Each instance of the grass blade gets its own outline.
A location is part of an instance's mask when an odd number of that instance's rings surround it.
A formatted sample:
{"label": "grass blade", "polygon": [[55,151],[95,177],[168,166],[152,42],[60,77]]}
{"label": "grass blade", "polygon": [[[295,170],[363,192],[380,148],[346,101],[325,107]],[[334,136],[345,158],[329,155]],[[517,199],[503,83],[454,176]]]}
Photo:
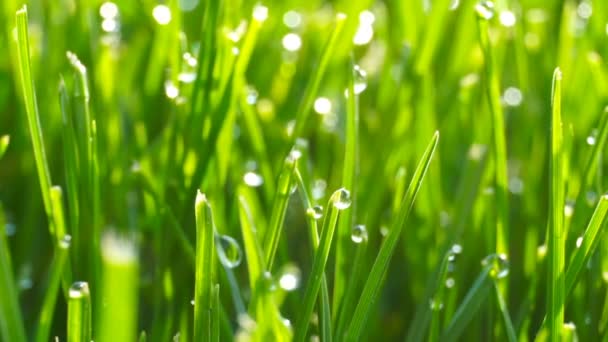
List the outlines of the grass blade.
{"label": "grass blade", "polygon": [[7,242],[4,228],[5,226],[4,212],[0,202],[0,337],[5,341],[26,342],[26,336],[21,311],[18,300],[19,296],[15,284],[12,268],[11,257]]}
{"label": "grass blade", "polygon": [[508,340],[510,342],[517,342],[517,335],[514,328],[510,315],[508,311],[507,305],[502,295],[497,282],[495,281],[493,286],[499,308],[502,315]]}
{"label": "grass blade", "polygon": [[198,341],[211,340],[211,324],[212,296],[214,273],[215,238],[213,220],[210,205],[205,195],[199,191],[196,198],[195,209],[197,233],[196,256],[196,268],[194,316],[194,340]]}
{"label": "grass blade", "polygon": [[549,330],[549,338],[554,341],[559,340],[564,320],[565,292],[565,281],[564,277],[565,263],[565,237],[563,225],[564,211],[563,147],[562,138],[561,103],[561,83],[562,75],[560,69],[556,68],[554,73],[552,91],[551,147],[550,202],[548,241],[549,265],[547,291],[548,295],[547,308],[547,314]]}
{"label": "grass blade", "polygon": [[363,330],[373,303],[375,302],[379,294],[383,279],[400,236],[401,231],[410,212],[427,170],[430,163],[439,139],[439,132],[435,132],[420,161],[412,177],[412,179],[407,191],[402,201],[398,215],[380,249],[364,287],[363,292],[353,314],[352,320],[346,334],[346,340],[350,341],[359,340]]}
{"label": "grass blade", "polygon": [[328,202],[328,211],[324,219],[323,227],[319,246],[314,256],[311,272],[307,281],[305,293],[298,319],[296,325],[294,341],[300,342],[305,340],[306,335],[310,321],[310,317],[312,313],[319,289],[321,285],[325,269],[338,219],[342,211],[346,209],[350,206],[350,194],[346,189],[342,188],[334,192]]}
{"label": "grass blade", "polygon": [[215,342],[219,342],[220,340],[220,299],[219,293],[220,289],[220,285],[216,283],[212,290],[213,294],[213,298],[212,311],[213,314],[211,318],[211,337],[212,337],[211,341]]}
{"label": "grass blade", "polygon": [[87,282],[76,282],[71,286],[69,291],[68,308],[67,333],[67,342],[82,342],[91,341],[91,301],[89,287]]}
{"label": "grass blade", "polygon": [[21,9],[16,12],[17,38],[17,44],[19,67],[21,77],[23,96],[25,103],[30,135],[34,151],[34,155],[43,199],[44,206],[47,216],[52,219],[51,197],[49,192],[52,183],[45,151],[38,107],[30,63],[28,17],[27,7],[24,5]]}
{"label": "grass blade", "polygon": [[8,135],[4,135],[0,137],[0,159],[2,158],[8,148],[10,141],[10,136]]}
{"label": "grass blade", "polygon": [[137,322],[139,282],[139,265],[138,254],[135,242],[128,238],[116,236],[115,233],[106,233],[103,238],[101,246],[102,270],[101,298],[104,306],[97,308],[98,312],[97,316],[99,320],[95,331],[98,341],[102,342],[125,341],[135,341],[138,335]]}
{"label": "grass blade", "polygon": [[68,258],[68,254],[71,238],[69,235],[65,235],[62,240],[58,243],[56,250],[55,248],[56,253],[49,272],[50,275],[38,322],[38,327],[36,337],[36,342],[44,342],[49,341],[49,336],[57,299],[57,294],[61,284],[64,267]]}

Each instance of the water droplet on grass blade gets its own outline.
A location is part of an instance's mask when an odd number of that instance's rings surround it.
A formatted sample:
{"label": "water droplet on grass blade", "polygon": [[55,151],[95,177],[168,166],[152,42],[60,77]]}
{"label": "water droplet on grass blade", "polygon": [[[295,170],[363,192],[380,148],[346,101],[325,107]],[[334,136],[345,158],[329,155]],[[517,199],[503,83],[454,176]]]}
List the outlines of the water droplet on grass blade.
{"label": "water droplet on grass blade", "polygon": [[324,97],[320,97],[315,100],[314,105],[314,111],[321,115],[325,115],[330,113],[332,108],[332,104],[330,100],[328,98]]}
{"label": "water droplet on grass blade", "polygon": [[570,217],[572,216],[574,212],[575,204],[572,200],[566,200],[566,202],[564,206],[564,216],[566,217]]}
{"label": "water droplet on grass blade", "polygon": [[429,304],[432,311],[441,311],[443,308],[443,303],[435,299],[431,299]]}
{"label": "water droplet on grass blade", "polygon": [[355,78],[354,81],[354,90],[355,94],[359,94],[363,92],[367,87],[367,73],[360,66],[356,65],[354,67]]}
{"label": "water droplet on grass blade", "polygon": [[334,192],[331,197],[330,200],[334,206],[336,208],[340,210],[344,210],[350,207],[351,203],[351,199],[349,191],[343,188],[341,188]]}
{"label": "water droplet on grass blade", "polygon": [[367,241],[368,237],[368,234],[366,229],[364,225],[356,225],[352,228],[351,235],[351,240],[356,243],[358,244],[362,242]]}
{"label": "water droplet on grass blade", "polygon": [[300,269],[293,265],[288,265],[283,268],[282,274],[279,279],[279,285],[283,290],[288,291],[292,291],[298,288],[300,284]]}
{"label": "water droplet on grass blade", "polygon": [[119,10],[116,4],[112,2],[104,2],[100,7],[99,12],[100,16],[104,18],[105,19],[113,19],[117,17],[118,15]]}
{"label": "water droplet on grass blade", "polygon": [[152,14],[154,18],[159,25],[166,25],[170,22],[172,17],[170,8],[168,6],[164,5],[158,5],[153,8],[153,10]]}
{"label": "water droplet on grass blade", "polygon": [[493,278],[498,279],[504,278],[508,275],[509,271],[509,263],[506,255],[502,254],[490,254],[482,260],[482,265],[485,267],[490,267],[490,274]]}
{"label": "water droplet on grass blade", "polygon": [[289,51],[297,51],[301,48],[302,42],[300,36],[294,33],[287,33],[282,39],[282,44],[285,49]]}
{"label": "water droplet on grass blade", "polygon": [[216,234],[216,248],[218,257],[220,261],[225,267],[230,268],[234,268],[240,265],[242,258],[242,252],[241,248],[238,243],[235,239],[226,235]]}
{"label": "water droplet on grass blade", "polygon": [[69,297],[72,298],[81,298],[89,294],[89,287],[87,282],[79,281],[72,284],[69,290]]}
{"label": "water droplet on grass blade", "polygon": [[243,178],[244,182],[249,186],[254,187],[258,187],[262,185],[263,183],[263,177],[260,175],[254,172],[251,171],[244,174]]}
{"label": "water droplet on grass blade", "polygon": [[311,208],[308,208],[306,213],[308,213],[306,214],[314,219],[318,219],[322,218],[323,214],[323,207],[319,205],[316,205]]}
{"label": "water droplet on grass blade", "polygon": [[298,12],[291,10],[290,10],[283,15],[283,21],[284,25],[290,28],[296,28],[300,25],[302,21],[302,17]]}
{"label": "water droplet on grass blade", "polygon": [[494,15],[494,3],[491,1],[482,1],[478,3],[477,3],[475,7],[475,10],[479,18],[487,20],[490,20]]}
{"label": "water droplet on grass blade", "polygon": [[579,248],[582,246],[583,241],[583,237],[581,236],[582,237],[578,237],[576,241],[576,247]]}
{"label": "water droplet on grass blade", "polygon": [[177,98],[179,95],[179,90],[176,86],[171,80],[167,80],[165,83],[165,93],[168,98],[173,99]]}
{"label": "water droplet on grass blade", "polygon": [[455,282],[454,278],[447,278],[445,284],[446,288],[453,288],[454,284],[455,286]]}

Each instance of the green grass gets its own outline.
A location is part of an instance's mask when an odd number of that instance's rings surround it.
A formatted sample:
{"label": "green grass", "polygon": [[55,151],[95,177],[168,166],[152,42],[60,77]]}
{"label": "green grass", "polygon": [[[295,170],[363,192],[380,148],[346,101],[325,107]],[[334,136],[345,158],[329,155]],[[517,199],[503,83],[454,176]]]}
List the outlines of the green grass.
{"label": "green grass", "polygon": [[27,4],[6,0],[0,8],[0,91],[0,341],[8,341],[212,341],[575,341],[608,341],[608,268],[606,152],[608,133],[608,2],[587,0],[435,1],[354,0],[216,1],[31,1]]}

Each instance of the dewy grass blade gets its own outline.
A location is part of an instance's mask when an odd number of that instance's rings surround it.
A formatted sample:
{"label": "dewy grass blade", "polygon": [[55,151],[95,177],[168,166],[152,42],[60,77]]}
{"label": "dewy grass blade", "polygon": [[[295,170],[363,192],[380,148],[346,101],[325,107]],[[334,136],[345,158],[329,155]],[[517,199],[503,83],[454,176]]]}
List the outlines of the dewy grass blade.
{"label": "dewy grass blade", "polygon": [[440,336],[440,315],[444,305],[445,295],[445,284],[448,272],[448,266],[449,264],[455,256],[451,248],[445,255],[439,267],[439,275],[434,294],[430,301],[430,307],[432,312],[431,316],[430,327],[429,342],[438,341]]}
{"label": "dewy grass blade", "polygon": [[2,158],[8,148],[10,141],[10,136],[8,135],[4,135],[0,137],[0,159]]}
{"label": "dewy grass blade", "polygon": [[219,292],[220,290],[220,284],[215,284],[212,290],[213,294],[212,312],[211,323],[211,341],[216,342],[220,342],[220,314],[221,308]]}
{"label": "dewy grass blade", "polygon": [[547,291],[548,295],[547,306],[547,315],[550,339],[558,342],[564,321],[565,291],[565,258],[564,214],[564,203],[563,154],[561,108],[561,85],[562,75],[560,69],[556,68],[553,76],[552,93],[551,143],[550,186],[550,198],[548,232],[548,242],[549,264]]}
{"label": "dewy grass blade", "polygon": [[505,330],[507,334],[507,340],[510,342],[517,342],[517,335],[513,326],[513,324],[508,310],[507,305],[501,293],[498,283],[494,280],[494,286],[493,286],[499,308],[502,315],[505,326]]}
{"label": "dewy grass blade", "polygon": [[87,282],[75,282],[70,288],[69,292],[68,303],[67,337],[67,342],[76,342],[91,341],[91,302],[89,286]]}
{"label": "dewy grass blade", "polygon": [[387,270],[391,258],[394,252],[403,227],[408,217],[419,189],[427,171],[439,139],[439,132],[435,132],[420,161],[412,177],[412,180],[404,197],[397,217],[394,221],[388,235],[382,245],[370,272],[364,287],[362,294],[353,314],[352,320],[346,333],[346,341],[355,341],[359,339],[362,333],[370,311],[379,294],[383,279]]}
{"label": "dewy grass blade", "polygon": [[316,301],[318,292],[321,285],[334,234],[339,216],[341,212],[349,207],[351,203],[350,194],[346,189],[342,188],[334,192],[328,202],[328,211],[324,219],[323,227],[319,246],[315,253],[312,268],[307,283],[304,297],[295,330],[295,334],[294,341],[300,342],[305,340],[311,315]]}
{"label": "dewy grass blade", "polygon": [[100,342],[126,341],[135,341],[137,334],[137,325],[139,281],[139,263],[137,247],[133,239],[118,236],[114,233],[108,232],[103,237],[101,242],[102,268],[101,298],[104,306],[96,308],[98,321],[95,331],[95,335]]}
{"label": "dewy grass blade", "polygon": [[0,338],[4,341],[26,342],[25,328],[18,300],[19,298],[13,273],[10,253],[8,245],[6,240],[4,212],[0,202]]}
{"label": "dewy grass blade", "polygon": [[214,269],[215,241],[213,219],[210,205],[205,195],[199,191],[196,196],[195,207],[196,224],[197,230],[195,284],[194,325],[194,340],[199,341],[211,341],[211,322],[212,300],[212,292],[214,281]]}
{"label": "dewy grass blade", "polygon": [[[358,96],[354,91],[357,67],[352,60],[349,64],[349,74],[347,104],[346,130],[345,134],[346,138],[344,160],[342,176],[342,185],[354,193],[358,190],[355,183],[358,166],[359,116]],[[351,241],[350,236],[356,208],[356,204],[354,200],[351,208],[345,212],[338,224],[336,247],[336,255],[333,294],[333,320],[337,322],[337,315],[340,309],[342,297],[345,291],[349,264],[348,260],[352,257]]]}
{"label": "dewy grass blade", "polygon": [[68,252],[70,245],[71,238],[69,235],[65,235],[58,244],[55,250],[55,256],[50,269],[50,276],[47,287],[38,322],[38,327],[36,337],[36,342],[44,342],[49,341],[49,336],[57,299],[57,295],[64,272],[64,267],[68,258]]}
{"label": "dewy grass blade", "polygon": [[44,207],[47,215],[51,220],[51,199],[49,190],[52,183],[45,151],[38,107],[34,85],[34,80],[31,71],[29,45],[28,16],[27,7],[24,5],[21,9],[16,12],[17,38],[17,45],[19,65],[23,91],[23,97],[25,104],[30,134],[34,151],[34,155],[43,199]]}
{"label": "dewy grass blade", "polygon": [[565,295],[567,296],[573,289],[580,271],[585,267],[602,238],[605,238],[605,233],[606,229],[605,220],[608,209],[608,195],[602,195],[588,225],[582,237],[579,238],[583,241],[574,253],[568,265],[565,277]]}
{"label": "dewy grass blade", "polygon": [[508,248],[509,244],[508,235],[508,199],[507,186],[508,182],[507,173],[507,156],[504,118],[501,101],[500,83],[496,69],[493,52],[488,31],[488,21],[493,15],[492,9],[490,9],[486,6],[486,2],[481,2],[476,7],[480,43],[484,54],[485,64],[485,74],[487,81],[487,98],[491,113],[492,131],[493,143],[490,145],[493,151],[495,175],[494,176],[495,185],[496,211],[496,254],[500,254],[509,255]]}
{"label": "dewy grass blade", "polygon": [[311,79],[307,84],[302,100],[296,112],[296,122],[292,138],[294,140],[302,135],[304,129],[316,96],[322,80],[330,60],[333,57],[346,21],[346,15],[342,13],[338,13],[336,16],[334,28],[325,46],[320,60]]}
{"label": "dewy grass blade", "polygon": [[283,165],[279,178],[273,203],[269,226],[268,230],[265,232],[265,236],[263,248],[265,252],[265,264],[268,270],[271,272],[276,251],[277,250],[289,199],[291,192],[294,172],[300,152],[296,150],[292,150],[286,158]]}
{"label": "dewy grass blade", "polygon": [[[65,223],[65,219],[63,205],[63,199],[61,187],[57,186],[53,186],[50,191],[52,204],[53,224],[56,241],[56,245],[60,248],[64,242],[64,238],[68,233]],[[70,260],[68,259],[63,267],[62,276],[62,285],[65,296],[67,297],[70,285],[72,281],[72,269]],[[70,234],[70,247],[72,238]]]}

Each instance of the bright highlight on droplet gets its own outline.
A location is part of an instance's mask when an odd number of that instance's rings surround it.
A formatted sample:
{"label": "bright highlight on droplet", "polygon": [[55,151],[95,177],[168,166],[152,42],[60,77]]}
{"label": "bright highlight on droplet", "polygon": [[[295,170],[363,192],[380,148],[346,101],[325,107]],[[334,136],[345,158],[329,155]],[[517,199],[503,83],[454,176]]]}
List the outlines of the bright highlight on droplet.
{"label": "bright highlight on droplet", "polygon": [[365,45],[369,43],[373,37],[373,28],[372,24],[375,22],[375,17],[373,13],[367,10],[364,11],[359,14],[359,25],[353,39],[353,43],[356,45]]}
{"label": "bright highlight on droplet", "polygon": [[165,93],[167,97],[171,99],[175,99],[179,94],[179,90],[172,81],[168,80],[165,83]]}
{"label": "bright highlight on droplet", "polygon": [[265,21],[268,17],[268,9],[266,6],[260,5],[256,5],[253,11],[253,18],[258,21],[260,22]]}
{"label": "bright highlight on droplet", "polygon": [[118,23],[115,19],[107,18],[102,21],[102,30],[106,32],[116,32],[118,29]]}
{"label": "bright highlight on droplet", "polygon": [[105,19],[113,19],[117,17],[118,13],[118,8],[116,4],[112,2],[104,2],[100,7],[99,12],[101,16]]}
{"label": "bright highlight on droplet", "polygon": [[499,20],[502,25],[506,27],[512,27],[516,24],[516,19],[515,15],[512,11],[506,10],[501,12],[499,16]]}
{"label": "bright highlight on droplet", "polygon": [[301,14],[293,10],[290,10],[283,15],[283,21],[284,25],[290,28],[296,28],[300,26],[302,21],[302,17]]}
{"label": "bright highlight on droplet", "polygon": [[284,36],[282,40],[282,44],[285,49],[289,51],[296,51],[300,49],[302,44],[302,42],[300,36],[294,33],[289,33]]}
{"label": "bright highlight on droplet", "polygon": [[491,19],[494,15],[494,5],[492,1],[481,1],[475,6],[475,10],[477,14],[480,18],[488,20]]}
{"label": "bright highlight on droplet", "polygon": [[579,248],[582,246],[583,241],[583,237],[581,236],[582,237],[578,237],[576,241],[576,247]]}
{"label": "bright highlight on droplet", "polygon": [[318,114],[325,115],[330,113],[332,108],[332,104],[330,100],[328,98],[324,97],[320,97],[315,100],[314,105],[314,109]]}
{"label": "bright highlight on droplet", "polygon": [[161,25],[166,25],[170,22],[172,18],[170,8],[165,5],[158,5],[154,7],[152,14],[157,23]]}
{"label": "bright highlight on droplet", "polygon": [[520,105],[523,100],[523,96],[521,90],[515,87],[508,87],[505,91],[503,97],[504,102],[507,106],[516,107]]}
{"label": "bright highlight on droplet", "polygon": [[286,291],[290,291],[295,290],[298,286],[299,282],[299,278],[293,273],[285,273],[280,277],[279,282],[279,286]]}
{"label": "bright highlight on droplet", "polygon": [[244,174],[243,178],[244,182],[248,185],[253,187],[257,187],[263,184],[263,180],[262,176],[254,172],[251,171]]}
{"label": "bright highlight on droplet", "polygon": [[591,17],[592,13],[592,7],[591,3],[587,1],[582,1],[577,7],[577,14],[580,18],[585,19],[587,19]]}

